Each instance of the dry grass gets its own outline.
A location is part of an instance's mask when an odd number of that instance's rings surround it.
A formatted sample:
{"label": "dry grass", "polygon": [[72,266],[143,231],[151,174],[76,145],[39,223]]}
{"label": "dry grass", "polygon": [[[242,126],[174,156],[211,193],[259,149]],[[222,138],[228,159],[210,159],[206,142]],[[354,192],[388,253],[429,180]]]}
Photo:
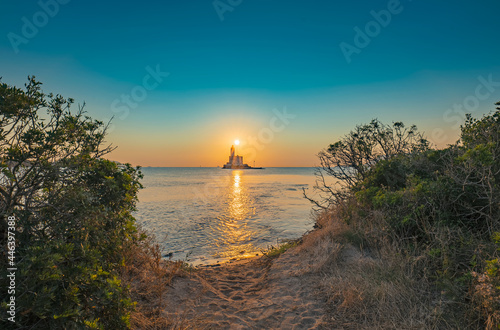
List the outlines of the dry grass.
{"label": "dry grass", "polygon": [[433,315],[432,301],[428,283],[419,280],[406,273],[400,266],[404,262],[388,256],[378,256],[374,257],[364,254],[352,245],[346,245],[340,255],[337,263],[325,269],[325,276],[322,284],[327,295],[331,325],[335,327],[374,329],[408,329],[423,328],[428,329],[437,328]]}
{"label": "dry grass", "polygon": [[342,235],[347,232],[348,228],[345,224],[339,221],[331,221],[332,213],[325,213],[320,215],[317,221],[319,228],[308,233],[302,238],[302,243],[294,249],[298,256],[297,261],[302,263],[302,268],[306,271],[318,272],[323,270],[327,265],[335,263],[339,253],[342,249],[343,243]]}
{"label": "dry grass", "polygon": [[[337,212],[327,212],[319,215],[317,222],[320,228],[303,237],[303,244],[296,248],[305,269],[323,273],[321,288],[328,303],[328,328],[353,329],[434,329],[453,328],[457,325],[449,324],[442,316],[442,308],[445,303],[432,287],[429,281],[419,275],[419,269],[423,264],[421,260],[404,257],[391,245],[377,243],[377,249],[372,249],[363,232],[356,232],[353,225],[348,226],[340,218]],[[365,227],[366,233],[377,229],[374,227]]]}
{"label": "dry grass", "polygon": [[129,287],[132,300],[136,302],[135,310],[131,314],[131,325],[132,329],[185,329],[190,328],[188,320],[171,320],[166,318],[164,314],[165,307],[168,302],[163,298],[172,281],[175,276],[185,276],[187,271],[184,263],[180,261],[173,262],[163,260],[159,246],[154,241],[154,235],[148,234],[149,237],[137,244],[131,244],[127,248],[125,266],[122,270],[121,278],[123,283]]}

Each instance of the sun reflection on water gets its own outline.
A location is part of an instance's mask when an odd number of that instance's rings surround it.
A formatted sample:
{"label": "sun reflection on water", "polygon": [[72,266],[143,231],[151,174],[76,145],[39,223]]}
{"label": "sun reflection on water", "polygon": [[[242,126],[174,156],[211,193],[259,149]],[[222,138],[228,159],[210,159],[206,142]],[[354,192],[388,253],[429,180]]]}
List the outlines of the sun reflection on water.
{"label": "sun reflection on water", "polygon": [[248,201],[248,195],[243,195],[242,191],[242,187],[240,186],[241,180],[242,171],[233,171],[231,179],[231,188],[229,196],[229,211],[231,218],[238,220],[244,220],[244,219],[249,211],[248,206],[244,203]]}
{"label": "sun reflection on water", "polygon": [[296,238],[312,228],[310,218],[310,205],[302,196],[301,188],[314,185],[315,179],[312,169],[268,169],[264,171],[190,168],[144,168],[145,175],[143,183],[146,188],[141,190],[138,210],[135,214],[138,222],[154,232],[165,253],[173,253],[174,260],[184,260],[197,264],[213,264],[231,259],[253,256],[278,240]]}
{"label": "sun reflection on water", "polygon": [[255,214],[254,200],[249,194],[245,185],[244,176],[244,171],[240,170],[233,170],[227,187],[227,191],[224,202],[225,209],[222,216],[218,217],[219,223],[217,227],[218,232],[216,244],[220,249],[215,256],[226,258],[244,258],[256,255],[257,248],[251,243],[257,234],[249,228],[248,223]]}

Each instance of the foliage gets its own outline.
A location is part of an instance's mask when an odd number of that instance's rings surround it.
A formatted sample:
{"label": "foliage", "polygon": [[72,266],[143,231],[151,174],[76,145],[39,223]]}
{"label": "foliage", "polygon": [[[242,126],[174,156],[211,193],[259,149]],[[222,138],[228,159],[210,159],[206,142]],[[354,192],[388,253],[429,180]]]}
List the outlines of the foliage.
{"label": "foliage", "polygon": [[[319,153],[320,166],[317,170],[317,182],[315,187],[320,195],[319,200],[310,198],[304,193],[305,197],[321,209],[326,209],[343,200],[347,190],[366,178],[373,166],[380,161],[389,159],[403,153],[411,153],[427,149],[428,143],[414,125],[408,128],[401,122],[395,122],[392,126],[386,125],[375,119],[368,124],[358,126],[348,134]],[[333,183],[327,181],[324,176],[330,176],[335,179]]]}
{"label": "foliage", "polygon": [[494,259],[487,262],[486,270],[483,273],[479,274],[475,272],[472,273],[476,281],[474,288],[474,296],[480,309],[486,316],[486,326],[488,329],[497,328],[500,323],[500,264],[498,259]]}
{"label": "foliage", "polygon": [[[82,106],[74,113],[70,108],[73,100],[41,92],[41,83],[31,76],[24,90],[1,83],[0,88],[0,235],[2,273],[6,270],[6,249],[7,217],[14,215],[16,219],[16,321],[15,326],[21,328],[53,329],[66,328],[104,328],[117,329],[129,327],[129,318],[133,305],[126,287],[121,283],[119,270],[123,266],[125,245],[140,239],[131,212],[135,206],[141,172],[128,165],[120,166],[101,157],[113,150],[109,145],[103,147],[106,127],[103,123],[86,116]],[[2,292],[2,318],[7,315],[5,311],[7,298]]]}
{"label": "foliage", "polygon": [[[429,149],[425,139],[412,128],[405,134],[380,134],[376,127],[388,128],[375,121],[368,125],[359,126],[352,132],[320,154],[321,171],[342,183],[335,188],[321,183],[317,188],[323,200],[314,202],[319,206],[327,206],[330,212],[337,212],[353,231],[364,237],[372,249],[382,249],[385,245],[396,246],[400,253],[416,260],[422,265],[418,273],[433,282],[446,301],[445,312],[446,323],[476,324],[481,322],[489,327],[500,326],[500,312],[498,302],[500,284],[499,257],[495,244],[500,233],[500,108],[496,111],[477,120],[468,114],[462,127],[460,141],[442,150]],[[407,141],[401,148],[396,142],[402,139]],[[403,124],[392,127],[397,132]],[[319,178],[322,183],[326,182],[323,176]]]}

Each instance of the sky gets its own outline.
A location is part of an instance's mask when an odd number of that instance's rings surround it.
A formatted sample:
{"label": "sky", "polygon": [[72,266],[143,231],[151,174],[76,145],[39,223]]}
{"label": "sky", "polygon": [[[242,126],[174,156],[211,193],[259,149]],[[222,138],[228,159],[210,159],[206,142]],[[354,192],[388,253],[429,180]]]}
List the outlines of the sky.
{"label": "sky", "polygon": [[241,140],[237,152],[252,166],[314,166],[318,164],[317,153],[346,134],[357,125],[367,123],[376,118],[388,124],[397,121],[416,125],[437,148],[458,140],[460,124],[467,112],[479,117],[495,109],[494,103],[500,100],[500,2],[496,0],[459,1],[401,0],[378,1],[314,0],[251,0],[117,1],[45,0],[35,1],[5,0],[0,3],[0,74],[3,82],[21,87],[32,74],[43,83],[43,90],[75,99],[75,108],[84,103],[89,116],[106,122],[113,118],[107,141],[118,147],[108,158],[141,166],[221,166],[226,163],[233,140]]}

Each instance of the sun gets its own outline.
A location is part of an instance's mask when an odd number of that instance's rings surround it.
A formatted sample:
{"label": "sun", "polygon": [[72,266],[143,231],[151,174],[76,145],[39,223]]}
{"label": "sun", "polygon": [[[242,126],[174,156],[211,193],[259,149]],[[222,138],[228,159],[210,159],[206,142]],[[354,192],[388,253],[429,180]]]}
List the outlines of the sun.
{"label": "sun", "polygon": [[240,143],[240,141],[239,140],[235,140],[234,143],[235,145],[239,145]]}

